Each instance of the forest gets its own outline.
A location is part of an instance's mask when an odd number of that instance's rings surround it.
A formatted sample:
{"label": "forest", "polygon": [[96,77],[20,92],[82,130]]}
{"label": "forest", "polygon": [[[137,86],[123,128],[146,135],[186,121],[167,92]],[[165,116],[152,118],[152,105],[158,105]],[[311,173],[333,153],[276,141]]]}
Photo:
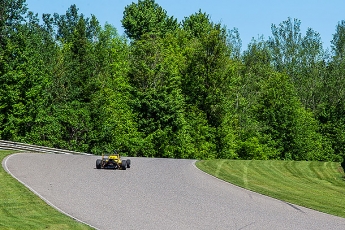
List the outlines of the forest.
{"label": "forest", "polygon": [[121,22],[126,34],[119,35],[116,28],[110,24],[100,25],[95,15],[88,17],[78,12],[77,5],[71,5],[64,15],[36,14],[28,10],[25,0],[2,0],[0,4],[0,139],[97,154],[108,153],[117,150],[128,156],[197,159],[233,159],[341,161],[345,154],[345,21],[337,22],[330,49],[324,50],[319,33],[310,28],[303,34],[300,28],[301,20],[289,18],[277,25],[271,24],[272,35],[266,41],[263,37],[253,38],[248,47],[242,48],[240,35],[237,29],[229,29],[224,25],[213,22],[208,14],[200,10],[179,22],[153,0],[140,0],[125,7]]}

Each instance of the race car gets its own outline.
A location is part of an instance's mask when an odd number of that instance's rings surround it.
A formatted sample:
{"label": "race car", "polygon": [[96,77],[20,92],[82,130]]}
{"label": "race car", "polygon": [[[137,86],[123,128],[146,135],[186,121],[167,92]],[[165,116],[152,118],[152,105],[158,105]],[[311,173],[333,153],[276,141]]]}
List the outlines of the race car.
{"label": "race car", "polygon": [[108,155],[110,156],[104,156],[102,153],[102,158],[96,160],[96,168],[99,169],[116,169],[125,170],[131,166],[131,162],[129,159],[125,160],[122,160],[119,154],[115,151],[114,154]]}

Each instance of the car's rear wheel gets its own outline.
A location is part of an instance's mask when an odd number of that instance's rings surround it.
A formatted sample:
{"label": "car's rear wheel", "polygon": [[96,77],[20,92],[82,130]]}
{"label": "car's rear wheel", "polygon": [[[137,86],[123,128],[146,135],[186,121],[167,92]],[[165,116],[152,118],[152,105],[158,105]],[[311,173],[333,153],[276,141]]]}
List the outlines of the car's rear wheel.
{"label": "car's rear wheel", "polygon": [[96,167],[97,169],[101,169],[101,164],[102,160],[101,159],[97,159],[96,162]]}
{"label": "car's rear wheel", "polygon": [[127,168],[130,168],[131,163],[130,159],[128,159],[126,160]]}
{"label": "car's rear wheel", "polygon": [[126,168],[127,164],[126,166],[126,162],[124,159],[121,163],[121,169],[126,170],[127,166]]}

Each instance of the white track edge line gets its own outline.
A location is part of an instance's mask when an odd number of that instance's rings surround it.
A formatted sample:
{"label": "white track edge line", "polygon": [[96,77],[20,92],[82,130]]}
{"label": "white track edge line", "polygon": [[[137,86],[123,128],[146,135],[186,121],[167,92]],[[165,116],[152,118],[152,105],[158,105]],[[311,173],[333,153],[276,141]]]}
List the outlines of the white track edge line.
{"label": "white track edge line", "polygon": [[17,154],[13,154],[6,157],[4,161],[4,169],[14,178],[26,187],[32,192],[49,205],[61,213],[79,222],[89,226],[94,229],[99,230],[99,229],[79,219],[64,211],[56,206],[51,202],[47,199],[45,198],[35,190],[15,176],[12,172],[8,169],[7,164],[8,159],[15,155],[24,154],[22,153],[15,153]]}

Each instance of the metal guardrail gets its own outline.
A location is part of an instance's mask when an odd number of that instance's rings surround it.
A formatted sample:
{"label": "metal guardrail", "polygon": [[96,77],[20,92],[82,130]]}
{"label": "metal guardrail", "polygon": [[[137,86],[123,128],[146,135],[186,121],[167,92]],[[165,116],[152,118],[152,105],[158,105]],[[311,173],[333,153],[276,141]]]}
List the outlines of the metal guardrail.
{"label": "metal guardrail", "polygon": [[46,147],[34,145],[22,143],[9,141],[4,140],[0,140],[0,149],[7,150],[15,150],[28,151],[44,153],[58,154],[62,154],[81,155],[93,155],[86,153],[78,152],[67,150]]}

